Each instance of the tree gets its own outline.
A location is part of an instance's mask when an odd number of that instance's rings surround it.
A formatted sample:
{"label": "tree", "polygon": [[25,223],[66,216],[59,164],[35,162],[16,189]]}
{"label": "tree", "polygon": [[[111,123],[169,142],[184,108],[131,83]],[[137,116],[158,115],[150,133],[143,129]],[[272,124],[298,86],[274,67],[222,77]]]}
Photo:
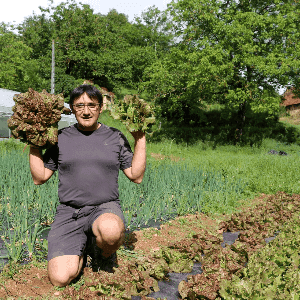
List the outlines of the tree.
{"label": "tree", "polygon": [[[18,28],[25,43],[34,49],[32,58],[37,59],[44,68],[44,78],[50,81],[51,65],[51,45],[53,38],[55,42],[56,82],[55,93],[63,93],[66,97],[81,79],[90,79],[100,86],[104,86],[111,90],[120,85],[127,85],[136,87],[136,82],[142,77],[143,65],[148,65],[156,59],[149,49],[135,45],[131,45],[130,41],[136,32],[124,14],[120,14],[115,10],[111,10],[107,15],[95,14],[88,4],[79,6],[74,0],[69,0],[55,7],[41,8],[42,15],[27,18]],[[45,13],[50,15],[46,18]]]}
{"label": "tree", "polygon": [[1,22],[0,23],[0,34],[12,32],[13,29],[14,31],[15,27],[15,26],[9,23]]}
{"label": "tree", "polygon": [[31,53],[33,52],[33,49],[24,44],[24,42],[17,35],[12,32],[8,30],[6,26],[0,27],[0,63],[1,67],[0,72],[0,83],[1,87],[21,92],[26,92],[28,88],[28,83],[33,82],[37,83],[31,87],[38,89],[38,87],[45,82],[38,77],[39,67],[36,60],[30,60]]}
{"label": "tree", "polygon": [[157,57],[159,57],[169,50],[173,43],[174,36],[170,30],[171,26],[171,22],[168,18],[168,15],[166,11],[160,11],[156,6],[150,6],[147,11],[142,12],[141,17],[136,17],[133,26],[137,28],[138,36],[135,36],[131,44],[138,43],[138,45],[151,46],[154,50]]}
{"label": "tree", "polygon": [[[95,14],[89,6],[81,3],[77,4],[75,0],[67,0],[56,6],[53,6],[53,1],[49,0],[50,4],[47,8],[39,7],[41,14],[28,17],[18,27],[20,38],[23,43],[34,50],[30,52],[30,62],[36,62],[39,67],[39,74],[43,79],[43,85],[47,83],[46,89],[50,90],[52,40],[55,40],[55,62],[56,72],[55,93],[63,93],[66,98],[74,87],[85,79],[93,80],[97,85],[113,90],[125,85],[136,90],[143,78],[144,70],[156,60],[161,51],[165,51],[170,39],[163,36],[163,31],[166,26],[166,19],[159,10],[150,10],[143,16],[147,24],[130,24],[126,15],[119,13],[113,8],[107,15]],[[152,26],[149,30],[148,26]]]}
{"label": "tree", "polygon": [[22,39],[26,44],[28,46],[32,48],[33,50],[31,54],[31,59],[37,59],[41,57],[45,57],[51,53],[51,48],[52,40],[54,36],[54,23],[50,19],[46,18],[45,12],[49,12],[49,9],[44,9],[40,7],[42,14],[40,15],[35,15],[27,17],[22,23],[17,26],[18,32]]}
{"label": "tree", "polygon": [[[178,45],[166,56],[146,70],[145,83],[145,88],[156,94],[156,101],[164,107],[169,108],[165,114],[170,121],[176,116],[181,124],[188,124],[190,120],[190,111],[199,106],[202,100],[222,103],[233,109],[242,111],[252,109],[270,112],[270,116],[275,116],[280,99],[276,94],[276,84],[286,85],[292,76],[292,70],[299,70],[300,61],[298,59],[300,35],[299,30],[299,21],[300,4],[295,1],[253,1],[183,0],[177,2],[173,1],[169,6],[168,10],[173,17],[174,30],[179,41]],[[264,91],[269,91],[269,96],[267,100],[263,97]]]}

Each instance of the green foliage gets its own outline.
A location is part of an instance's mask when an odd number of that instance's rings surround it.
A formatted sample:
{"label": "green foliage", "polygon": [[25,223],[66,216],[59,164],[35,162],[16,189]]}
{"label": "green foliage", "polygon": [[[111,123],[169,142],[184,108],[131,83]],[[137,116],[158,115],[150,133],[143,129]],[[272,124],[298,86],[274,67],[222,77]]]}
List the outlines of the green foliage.
{"label": "green foliage", "polygon": [[169,53],[167,53],[159,60],[158,60],[145,70],[144,77],[144,82],[140,85],[141,90],[145,90],[150,94],[155,95],[154,98],[157,105],[156,112],[158,116],[161,120],[167,120],[169,124],[168,126],[176,125],[179,127],[185,124],[197,124],[199,119],[201,119],[201,104],[199,100],[200,95],[198,82],[192,81],[187,82],[189,76],[194,72],[186,67],[186,52],[178,48],[172,48]]}
{"label": "green foliage", "polygon": [[133,89],[132,87],[120,86],[119,86],[114,90],[117,99],[122,99],[127,95],[132,95],[136,94],[140,97],[146,100],[147,101],[151,101],[151,99],[150,95],[145,92],[139,93],[141,92],[137,89]]}
{"label": "green foliage", "polygon": [[[203,142],[190,146],[183,144],[177,144],[169,139],[159,143],[148,143],[147,150],[149,154],[149,159],[152,163],[153,158],[150,157],[150,153],[160,153],[161,157],[167,156],[170,163],[170,155],[176,158],[182,158],[177,163],[201,169],[205,172],[213,170],[222,174],[225,178],[239,180],[245,185],[242,198],[252,197],[260,193],[273,194],[280,190],[289,193],[300,193],[300,189],[299,182],[300,178],[297,163],[294,162],[299,159],[300,153],[300,146],[295,144],[290,145],[269,139],[264,139],[260,146],[238,146],[230,145],[214,147],[213,143]],[[285,156],[267,154],[272,149],[278,151],[284,151],[289,155]],[[155,160],[155,164],[160,163]]]}
{"label": "green foliage", "polygon": [[155,50],[155,54],[156,58],[161,56],[170,49],[173,44],[173,35],[170,30],[171,26],[171,21],[168,17],[168,13],[165,11],[160,11],[156,6],[150,6],[146,11],[142,12],[141,17],[136,17],[132,28],[137,30],[138,35],[134,36],[134,40],[132,43],[138,42],[139,45],[150,47]]}
{"label": "green foliage", "polygon": [[159,250],[159,251],[154,254],[155,258],[162,258],[167,262],[169,269],[170,267],[170,272],[181,273],[188,273],[192,271],[193,267],[193,262],[186,253],[181,253],[173,249],[164,248]]}
{"label": "green foliage", "polygon": [[[123,84],[129,85],[136,88],[138,82],[142,80],[144,69],[154,61],[158,52],[164,50],[159,47],[159,51],[150,44],[145,43],[145,32],[151,33],[146,25],[141,23],[135,24],[129,23],[127,17],[113,9],[107,15],[95,14],[89,5],[82,4],[78,5],[74,0],[69,0],[56,6],[50,6],[46,8],[39,7],[41,11],[41,15],[34,15],[27,18],[17,27],[22,41],[33,50],[30,56],[30,63],[37,65],[37,71],[43,82],[39,84],[37,78],[31,78],[29,85],[39,91],[50,87],[51,59],[52,40],[55,40],[56,85],[55,84],[56,93],[63,93],[66,99],[72,89],[79,85],[77,80],[90,79],[100,86],[112,90]],[[160,19],[159,24],[155,28],[157,33],[165,20],[161,17],[162,13],[156,10],[153,15],[147,16],[147,20],[153,25],[150,20],[155,20],[158,15]],[[151,41],[166,39],[163,33],[153,35]],[[172,39],[169,34],[167,40]],[[49,18],[44,14],[48,12]]]}
{"label": "green foliage", "polygon": [[6,265],[4,267],[1,273],[1,275],[5,278],[10,279],[14,279],[14,276],[20,272],[21,266],[15,262],[11,261],[8,261],[10,262]]}
{"label": "green foliage", "polygon": [[18,150],[22,150],[24,148],[25,144],[20,142],[19,140],[12,138],[5,140],[0,142],[0,153],[6,151]]}
{"label": "green foliage", "polygon": [[224,176],[219,172],[209,171],[203,171],[200,167],[194,168],[192,164],[185,165],[172,163],[168,161],[165,163],[156,163],[152,161],[147,163],[147,169],[141,184],[137,185],[130,183],[122,172],[119,176],[119,188],[121,203],[123,209],[127,224],[131,228],[146,226],[150,225],[152,221],[165,220],[174,216],[182,215],[195,212],[213,212],[222,210],[228,212],[233,208],[238,198],[242,197],[243,191],[245,187],[243,182],[234,178],[228,178]]}
{"label": "green foliage", "polygon": [[168,53],[145,70],[143,87],[154,95],[157,103],[162,106],[161,117],[173,124],[180,126],[188,124],[191,120],[197,124],[197,119],[203,118],[199,111],[202,100],[212,103],[218,102],[224,104],[237,112],[241,109],[236,122],[240,122],[239,129],[245,125],[245,112],[251,110],[257,113],[266,113],[272,118],[278,114],[279,102],[274,86],[278,84],[286,85],[291,78],[291,74],[300,67],[296,59],[299,47],[299,29],[298,15],[300,7],[298,3],[287,2],[283,4],[278,2],[273,5],[266,5],[260,2],[228,2],[201,0],[202,1],[185,0],[170,3],[168,10],[173,18],[173,29],[178,38],[178,44]]}
{"label": "green foliage", "polygon": [[[30,87],[40,92],[44,89],[50,90],[51,62],[51,44],[55,40],[56,94],[62,93],[67,101],[71,91],[86,79],[92,80],[98,85],[119,94],[124,86],[134,89],[145,99],[156,103],[156,118],[169,128],[175,126],[198,127],[205,122],[204,103],[219,103],[231,109],[230,121],[238,132],[226,125],[220,137],[222,141],[231,139],[231,143],[258,143],[259,139],[251,137],[256,130],[243,129],[252,125],[252,119],[265,118],[268,122],[278,118],[280,100],[273,86],[280,84],[284,86],[289,82],[297,85],[299,64],[296,56],[299,51],[299,23],[297,19],[299,4],[292,2],[282,4],[265,5],[259,2],[227,2],[202,0],[197,2],[190,0],[170,3],[166,11],[161,11],[153,6],[146,10],[132,23],[128,22],[127,17],[113,9],[107,15],[95,14],[89,5],[77,4],[75,0],[68,0],[56,6],[50,5],[46,8],[40,8],[41,13],[27,18],[15,28],[20,32],[18,36],[12,33],[9,28],[13,29],[12,25],[1,23],[0,50],[0,57],[2,68],[0,72],[0,82],[3,87],[24,92]],[[208,130],[207,136],[214,135],[214,130]],[[188,141],[195,139],[188,134]],[[147,97],[141,95],[144,91]]]}
{"label": "green foliage", "polygon": [[59,68],[56,69],[56,73],[55,77],[61,79],[56,83],[55,84],[55,91],[60,91],[61,95],[62,94],[66,96],[64,98],[66,103],[69,103],[70,98],[70,94],[74,89],[80,85],[82,85],[84,81],[82,78],[76,79],[72,76],[64,73],[63,69]]}
{"label": "green foliage", "polygon": [[251,256],[246,269],[244,269],[241,276],[234,276],[231,281],[226,280],[221,283],[220,295],[225,299],[299,299],[300,288],[299,267],[300,262],[299,249],[300,220],[298,215],[292,221],[284,225],[280,230],[280,234],[272,241],[262,249]]}
{"label": "green foliage", "polygon": [[25,145],[22,143],[12,142],[21,147],[17,150],[13,150],[1,149],[1,157],[0,161],[1,165],[0,174],[1,181],[0,196],[0,226],[4,242],[8,251],[7,257],[13,262],[22,261],[26,253],[31,257],[36,251],[36,240],[47,227],[41,224],[52,223],[58,202],[57,189],[58,179],[56,175],[41,187],[35,186],[32,179],[28,165],[28,150],[24,154],[20,148]]}
{"label": "green foliage", "polygon": [[126,83],[131,85],[132,87],[136,88],[138,87],[140,82],[142,81],[145,68],[149,66],[154,62],[156,58],[155,53],[152,47],[148,46],[143,47],[137,46],[131,46],[129,51],[128,52],[130,53],[126,53],[126,58],[125,56],[127,68],[129,68],[131,74],[130,75],[131,80],[126,82]]}
{"label": "green foliage", "polygon": [[48,243],[47,239],[45,239],[37,238],[35,245],[35,250],[32,254],[32,261],[33,265],[37,265],[39,267],[43,267],[43,263],[45,268],[45,261],[47,261],[48,249]]}
{"label": "green foliage", "polygon": [[153,112],[153,107],[143,99],[141,99],[136,95],[126,95],[123,100],[121,100],[114,104],[110,106],[109,110],[113,118],[121,121],[126,127],[130,132],[138,131],[139,130],[143,132],[150,129],[152,124],[155,123],[155,118]]}
{"label": "green foliage", "polygon": [[[1,87],[3,87],[20,92],[24,92],[29,83],[38,79],[39,67],[35,60],[30,60],[30,56],[33,50],[21,41],[20,38],[11,32],[7,32],[0,35],[0,62],[1,66],[0,75],[0,83]],[[0,29],[0,33],[5,31]],[[40,81],[43,83],[43,80]]]}
{"label": "green foliage", "polygon": [[209,108],[205,107],[198,116],[196,124],[182,124],[180,127],[175,121],[171,122],[165,121],[161,123],[161,129],[156,131],[151,138],[151,142],[158,142],[167,139],[173,140],[177,143],[186,143],[190,145],[196,144],[200,142],[213,144],[216,147],[222,145],[260,146],[266,138],[274,139],[280,142],[291,144],[292,143],[300,144],[300,131],[294,126],[286,125],[278,121],[278,115],[273,111],[267,110],[260,112],[252,110],[253,105],[250,109],[245,112],[245,119],[247,120],[243,125],[239,120],[239,112],[223,105],[219,104],[210,104]]}
{"label": "green foliage", "polygon": [[[92,79],[100,85],[106,87],[111,90],[122,82],[134,87],[142,78],[144,68],[152,63],[156,58],[157,53],[164,50],[157,50],[152,43],[160,44],[157,40],[166,40],[164,33],[159,33],[165,21],[162,12],[152,8],[135,24],[129,23],[126,16],[119,13],[115,10],[111,10],[107,15],[95,14],[89,5],[78,5],[74,0],[69,0],[59,5],[46,8],[39,7],[42,13],[41,15],[34,15],[27,18],[17,27],[21,40],[33,50],[30,55],[31,61],[38,63],[40,76],[50,85],[51,49],[52,40],[55,39],[55,48],[57,75],[57,92],[66,94],[70,88],[63,91],[65,83],[71,82],[69,78],[64,78],[64,75],[70,75],[75,80],[81,78]],[[155,27],[155,31],[148,46],[144,41],[148,39],[144,34],[151,35],[150,23]],[[37,90],[37,82],[30,82],[33,87]],[[48,19],[45,15],[46,11],[49,15]],[[146,25],[141,23],[147,19]],[[154,24],[158,17],[160,21]],[[169,34],[167,40],[172,39]],[[40,88],[46,88],[43,84]]]}

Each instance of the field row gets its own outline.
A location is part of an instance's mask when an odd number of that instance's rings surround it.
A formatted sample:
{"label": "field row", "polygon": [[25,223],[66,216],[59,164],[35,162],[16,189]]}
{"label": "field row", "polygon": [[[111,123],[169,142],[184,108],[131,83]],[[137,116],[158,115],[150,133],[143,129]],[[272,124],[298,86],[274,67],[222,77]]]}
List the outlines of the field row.
{"label": "field row", "polygon": [[[200,143],[198,147],[186,148],[181,145],[175,145],[169,144],[149,144],[148,149],[147,168],[142,184],[138,185],[131,182],[120,172],[119,179],[120,201],[125,217],[127,230],[132,230],[159,224],[179,215],[183,216],[189,213],[202,212],[207,214],[222,213],[232,213],[239,205],[240,201],[256,195],[261,192],[265,194],[275,192],[279,190],[290,193],[300,193],[298,166],[294,163],[299,157],[299,148],[285,145],[267,145],[271,147],[287,151],[289,156],[269,155],[265,148],[249,148],[227,147],[214,150],[201,148]],[[57,190],[58,186],[58,175],[56,171],[51,179],[41,186],[34,186],[30,172],[28,158],[28,149],[22,152],[24,144],[2,147],[0,178],[0,227],[2,239],[8,250],[7,257],[12,260],[19,261],[26,250],[31,256],[38,242],[40,246],[47,247],[47,241],[38,241],[43,231],[48,229],[53,220],[58,202]],[[153,151],[160,154],[154,156]]]}

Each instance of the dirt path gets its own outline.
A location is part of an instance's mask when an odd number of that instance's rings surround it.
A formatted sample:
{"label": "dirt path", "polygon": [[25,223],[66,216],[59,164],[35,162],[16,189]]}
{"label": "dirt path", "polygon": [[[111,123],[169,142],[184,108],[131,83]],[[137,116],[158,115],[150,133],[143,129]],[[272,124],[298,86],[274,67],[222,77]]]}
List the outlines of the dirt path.
{"label": "dirt path", "polygon": [[[259,217],[267,213],[272,214],[275,206],[286,201],[295,203],[293,211],[300,210],[300,199],[298,195],[289,196],[282,193],[275,195],[262,195],[254,200],[241,202],[241,212],[235,218],[231,215],[221,215],[207,216],[202,214],[188,215],[184,217],[179,217],[162,225],[160,230],[152,228],[127,233],[124,247],[117,252],[119,267],[113,275],[102,271],[95,273],[89,268],[85,268],[76,284],[63,289],[57,289],[52,286],[47,276],[46,263],[40,263],[37,267],[30,263],[16,270],[16,274],[7,279],[1,273],[0,280],[0,299],[27,299],[31,297],[35,299],[103,299],[129,299],[133,296],[147,294],[156,289],[158,280],[164,279],[170,268],[186,268],[175,263],[183,260],[188,263],[188,259],[196,259],[198,253],[205,253],[208,260],[210,249],[220,249],[223,231],[241,230],[234,220],[240,220],[244,224],[243,233],[252,228],[259,220],[254,222],[252,217],[251,224],[246,221],[249,216],[257,215]],[[276,222],[280,225],[280,221],[285,222],[291,213],[283,209],[286,205],[282,207],[282,213],[276,212],[280,217]],[[185,259],[180,258],[176,261],[175,249],[180,249],[181,253],[185,253]],[[254,251],[260,247],[257,242],[251,249]],[[260,228],[261,232],[268,229],[260,225],[254,228]],[[183,293],[190,287],[187,283],[183,288]],[[242,267],[240,262],[240,267],[232,268],[237,272]],[[170,255],[170,261],[166,264],[166,256]],[[205,299],[215,299],[214,296],[209,296]],[[115,296],[108,297],[103,295],[108,294]],[[215,291],[209,295],[217,295]],[[274,226],[267,227],[276,230]],[[204,263],[204,269],[208,267]]]}

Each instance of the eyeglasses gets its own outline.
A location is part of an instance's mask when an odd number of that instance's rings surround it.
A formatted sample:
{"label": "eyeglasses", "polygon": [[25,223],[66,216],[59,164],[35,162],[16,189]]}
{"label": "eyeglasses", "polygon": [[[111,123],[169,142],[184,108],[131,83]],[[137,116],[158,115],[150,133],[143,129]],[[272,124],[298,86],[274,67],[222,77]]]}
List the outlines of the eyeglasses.
{"label": "eyeglasses", "polygon": [[73,107],[74,107],[76,111],[80,111],[84,110],[85,105],[86,106],[91,110],[96,110],[98,107],[99,103],[90,103],[86,104],[81,103],[73,105]]}

